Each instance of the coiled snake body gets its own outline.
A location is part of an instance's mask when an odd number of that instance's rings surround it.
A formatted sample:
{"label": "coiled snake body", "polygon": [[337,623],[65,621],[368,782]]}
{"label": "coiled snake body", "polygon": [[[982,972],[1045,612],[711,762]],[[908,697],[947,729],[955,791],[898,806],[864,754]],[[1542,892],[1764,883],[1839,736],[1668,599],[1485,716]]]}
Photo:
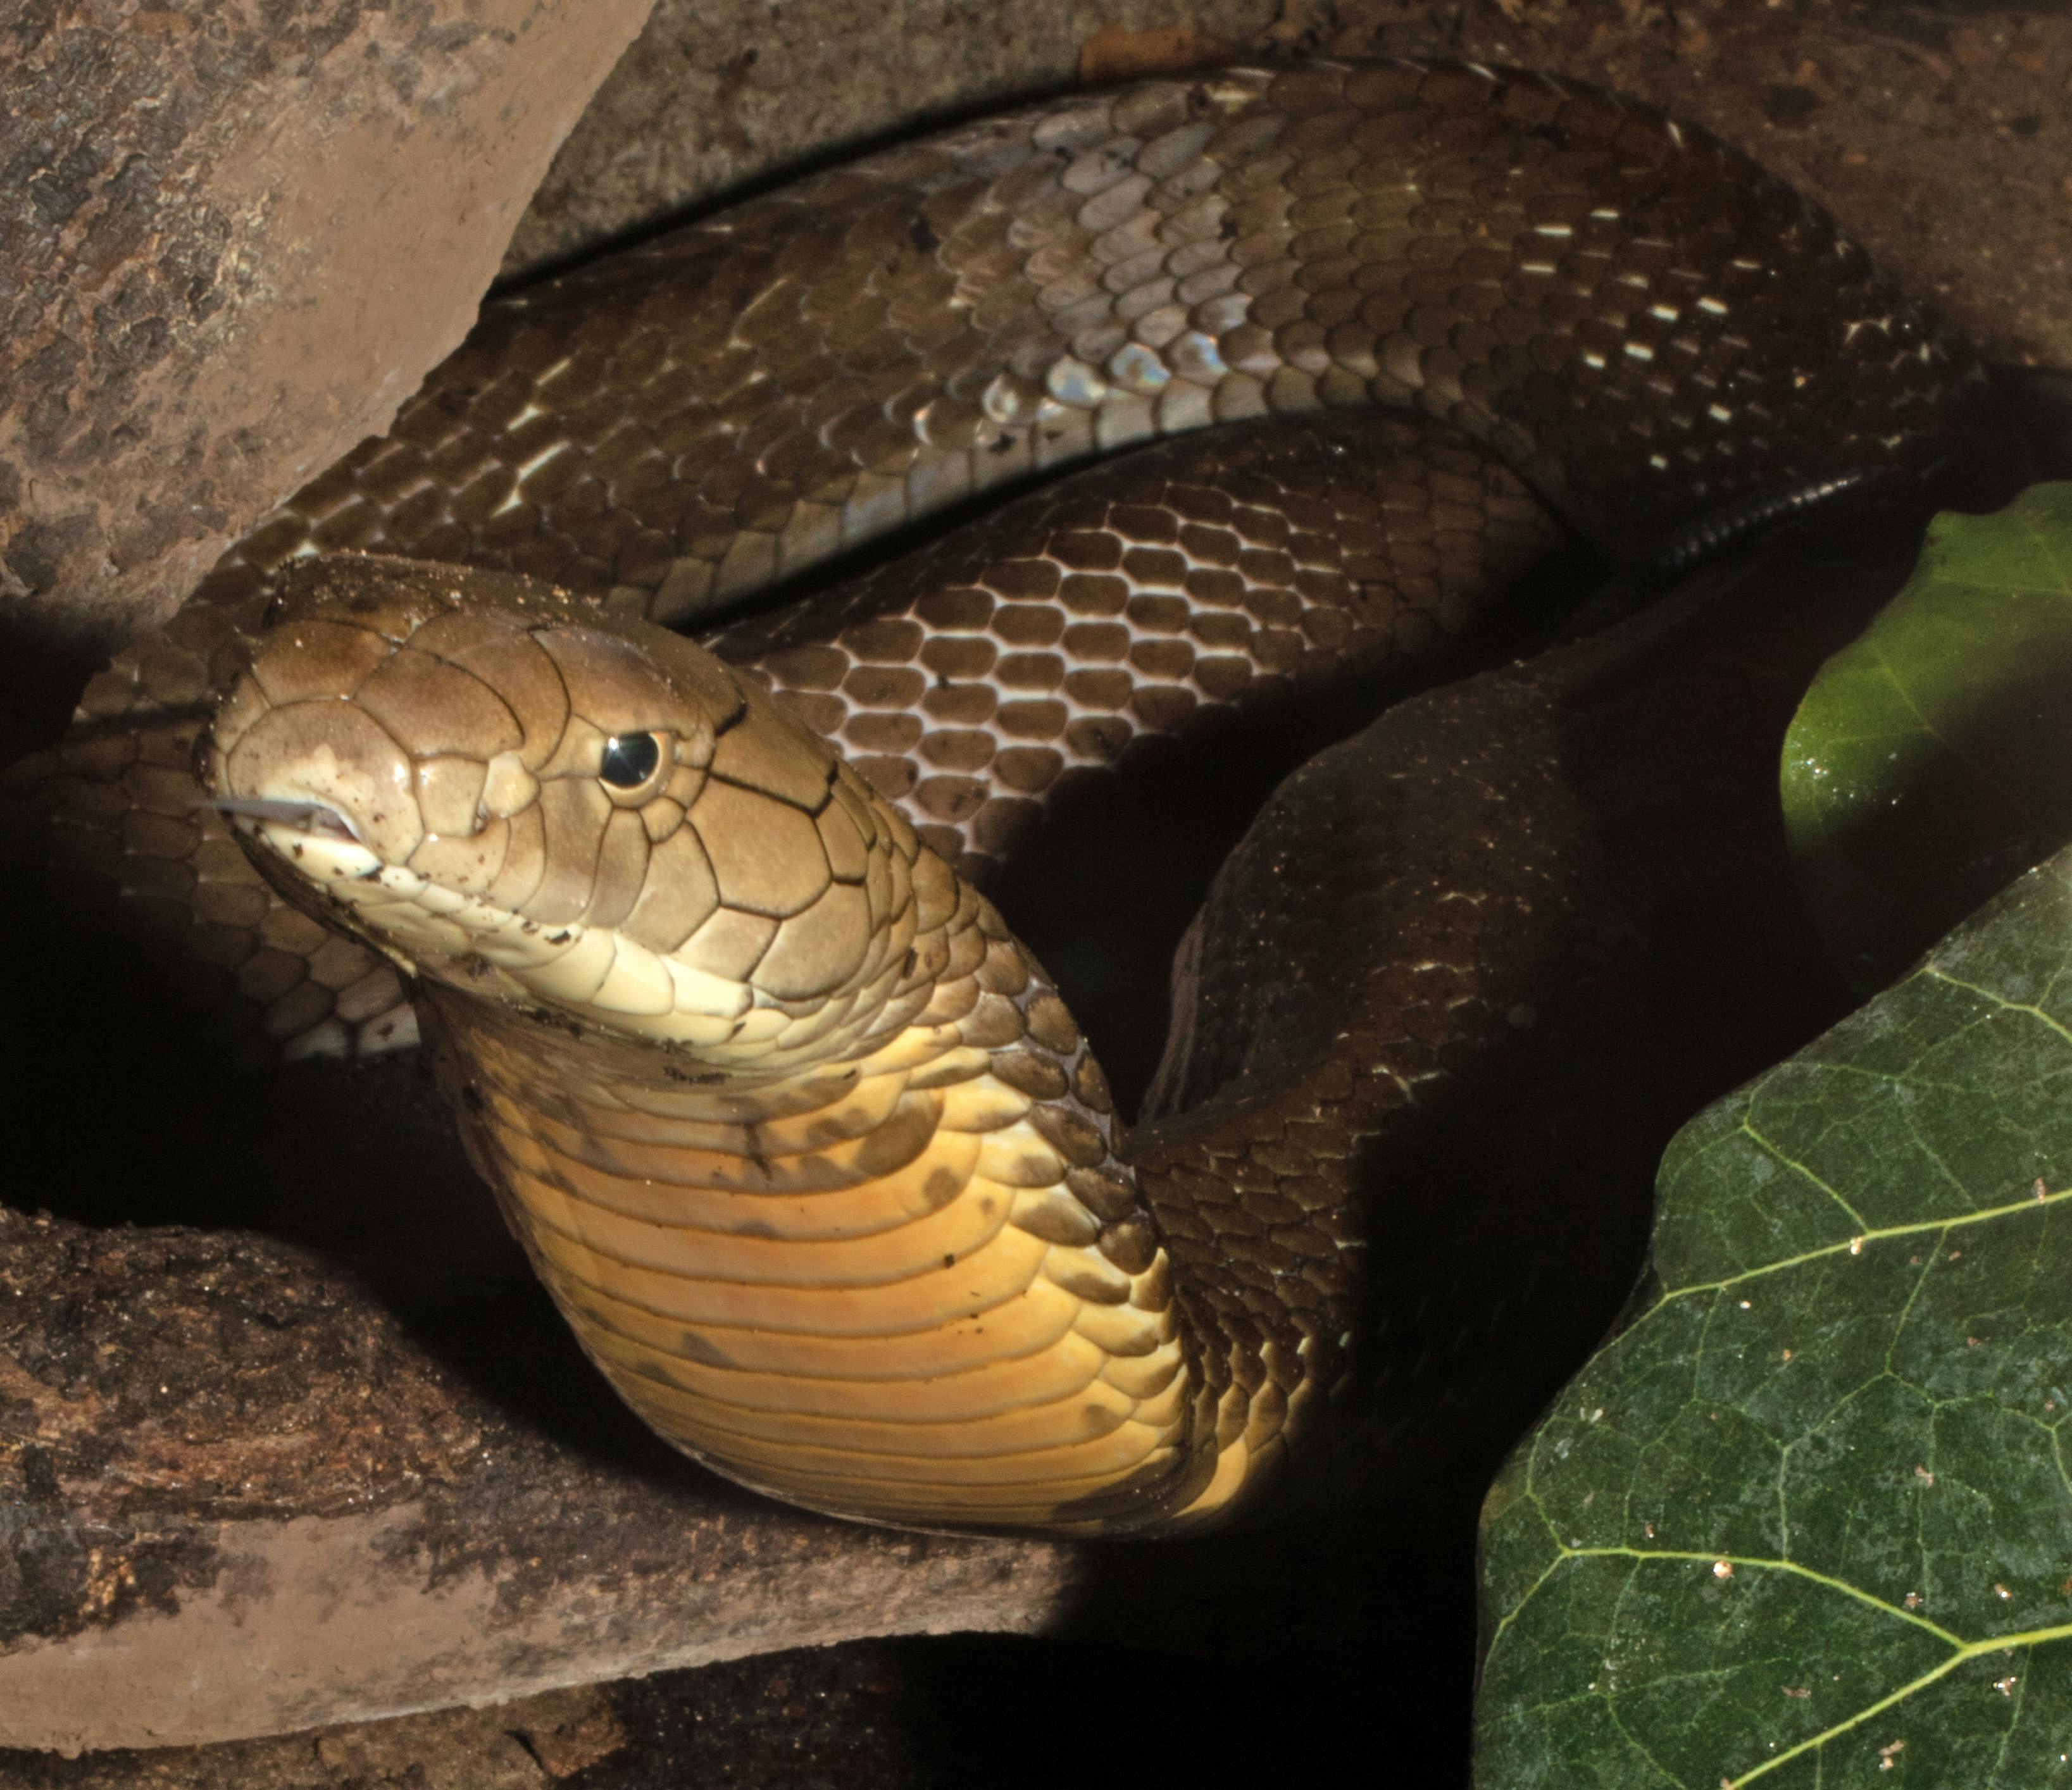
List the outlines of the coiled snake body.
{"label": "coiled snake body", "polygon": [[[263,523],[165,634],[139,643],[88,689],[74,735],[39,765],[63,851],[236,987],[290,1048],[372,1049],[401,1039],[401,967],[483,1172],[586,1351],[649,1424],[725,1473],[808,1505],[887,1522],[1147,1534],[1223,1518],[1254,1498],[1346,1368],[1367,1204],[1415,1193],[1374,1181],[1367,1143],[1519,1012],[1476,956],[1476,933],[1568,923],[1529,864],[1486,900],[1466,860],[1425,935],[1318,940],[1215,898],[1183,947],[1174,1039],[1137,1131],[1123,1138],[1098,1069],[1051,985],[974,886],[1061,793],[1202,712],[1361,679],[1449,635],[1568,523],[1621,553],[1671,559],[1831,492],[1925,476],[1991,422],[1985,384],[1807,204],[1714,139],[1621,101],[1499,70],[1374,64],[1231,72],[1051,102],[869,158],[493,306],[398,421]],[[699,648],[662,629],[995,482],[1207,423],[1355,408],[1302,437],[1243,429],[1151,449],[1060,483],[945,543],[795,610],[730,624]],[[1329,877],[1351,914],[1387,875],[1367,829],[1386,803],[1355,741],[1301,774],[1226,875],[1298,902]],[[211,813],[182,779],[211,690],[227,690],[200,751]],[[227,811],[285,908],[225,836]],[[1338,837],[1288,843],[1310,816]]]}

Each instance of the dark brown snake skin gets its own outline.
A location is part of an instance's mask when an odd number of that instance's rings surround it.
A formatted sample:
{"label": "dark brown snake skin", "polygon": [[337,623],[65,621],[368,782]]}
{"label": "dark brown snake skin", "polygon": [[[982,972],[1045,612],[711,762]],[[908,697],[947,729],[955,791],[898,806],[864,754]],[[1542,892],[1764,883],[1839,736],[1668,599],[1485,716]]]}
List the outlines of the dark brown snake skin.
{"label": "dark brown snake skin", "polygon": [[[1054,101],[870,158],[497,304],[399,418],[256,529],[164,633],[137,643],[88,688],[73,733],[15,779],[68,870],[169,943],[201,993],[241,998],[277,1046],[366,1052],[414,1037],[397,966],[410,968],[487,1175],[593,1357],[650,1423],[734,1476],[816,1506],[898,1522],[1145,1533],[1223,1517],[1256,1496],[1351,1345],[1375,1143],[1482,1038],[1523,1023],[1478,934],[1589,930],[1517,839],[1504,888],[1483,887],[1503,817],[1453,815],[1465,841],[1425,936],[1372,937],[1391,806],[1355,743],[1291,782],[1227,872],[1182,955],[1176,1034],[1140,1131],[1116,1139],[1100,1077],[1047,983],[964,877],[987,877],[1075,783],[1214,712],[1354,684],[1457,633],[1486,595],[1560,537],[1545,507],[1617,552],[1669,558],[1840,489],[1901,485],[1965,454],[1992,420],[1985,387],[1819,213],[1735,151],[1634,105],[1504,71],[1388,64],[1238,71]],[[639,619],[688,618],[996,483],[1208,422],[1376,406],[1296,436],[1261,426],[1158,446],[1082,474],[810,604],[729,624],[697,659]],[[340,708],[418,818],[356,869],[284,868],[280,816],[241,822],[285,905],[195,791],[188,767],[210,708],[249,666],[209,749],[212,787],[251,802],[310,795],[308,713],[325,715],[323,806],[356,802]],[[847,1189],[867,1205],[948,1148],[965,1166],[910,1212],[908,1255],[806,1273],[832,1295],[754,1309],[739,1290],[791,1283],[734,1206],[742,1151],[773,1191]],[[346,548],[550,579],[601,608],[495,580],[465,626],[450,573],[298,572],[286,618],[253,646],[283,562]],[[623,940],[582,987],[475,913],[434,925],[414,905],[426,877],[553,937]],[[686,1092],[634,985],[746,1004],[672,1034],[754,1092]],[[885,1304],[978,1209],[969,1305],[926,1320]],[[637,810],[598,793],[602,742],[644,727],[676,743]],[[919,1338],[1040,1305],[1048,1316],[930,1368]],[[553,703],[500,683],[516,632],[559,668]],[[763,840],[804,828],[813,874],[766,872]],[[654,1228],[697,1230],[707,1257],[661,1259]],[[1268,923],[1277,885],[1330,922]],[[1324,856],[1273,841],[1321,825],[1336,836]],[[667,877],[693,851],[701,895]],[[684,1180],[653,1152],[708,1162]]]}

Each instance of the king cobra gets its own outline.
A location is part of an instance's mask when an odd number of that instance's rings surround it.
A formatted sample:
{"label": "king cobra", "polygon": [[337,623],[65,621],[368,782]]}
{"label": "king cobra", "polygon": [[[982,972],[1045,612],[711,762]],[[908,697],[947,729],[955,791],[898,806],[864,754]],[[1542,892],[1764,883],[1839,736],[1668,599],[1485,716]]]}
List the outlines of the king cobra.
{"label": "king cobra", "polygon": [[[1486,901],[1464,856],[1429,934],[1389,938],[1213,897],[1181,948],[1167,1057],[1130,1131],[1055,988],[978,889],[1063,794],[1209,714],[1357,686],[1460,634],[1488,595],[1572,531],[1626,559],[1672,564],[1819,499],[1914,490],[1989,437],[1991,388],[1817,210],[1718,140],[1634,104],[1516,72],[1388,62],[1233,70],[1053,101],[872,156],[486,306],[479,326],[396,421],[258,526],[168,628],[135,644],[90,685],[68,740],[30,765],[66,865],[101,881],[288,1051],[373,1052],[426,1036],[482,1174],[583,1348],[624,1400],[676,1447],[747,1485],[824,1512],[916,1527],[1155,1535],[1216,1523],[1256,1503],[1355,1361],[1365,1212],[1416,1189],[1371,1185],[1367,1145],[1443,1082],[1456,1052],[1526,1021],[1476,958],[1476,930],[1554,924],[1557,892]],[[1351,741],[1296,774],[1227,872],[1300,907],[1308,850],[1357,913],[1387,868],[1370,823],[1394,798]],[[1006,481],[1149,441],[857,580],[689,640],[668,629]],[[1250,419],[1340,411],[1295,433]]]}

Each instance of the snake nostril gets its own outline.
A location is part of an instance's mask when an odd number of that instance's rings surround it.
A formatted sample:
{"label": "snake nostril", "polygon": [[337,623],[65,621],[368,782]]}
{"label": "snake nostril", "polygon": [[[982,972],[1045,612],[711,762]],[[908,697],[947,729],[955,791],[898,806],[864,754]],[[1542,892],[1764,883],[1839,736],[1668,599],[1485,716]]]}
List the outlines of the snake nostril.
{"label": "snake nostril", "polygon": [[440,755],[415,762],[416,793],[422,823],[428,833],[446,836],[465,835],[479,830],[487,768],[480,760],[455,755]]}
{"label": "snake nostril", "polygon": [[479,800],[482,809],[491,817],[509,819],[537,800],[540,785],[516,751],[500,752],[487,762]]}

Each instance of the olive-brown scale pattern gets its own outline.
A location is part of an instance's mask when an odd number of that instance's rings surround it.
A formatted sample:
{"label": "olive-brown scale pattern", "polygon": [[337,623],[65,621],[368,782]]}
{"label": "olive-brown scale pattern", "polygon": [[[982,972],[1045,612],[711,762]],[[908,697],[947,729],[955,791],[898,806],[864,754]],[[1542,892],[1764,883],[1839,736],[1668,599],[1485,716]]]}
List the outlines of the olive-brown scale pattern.
{"label": "olive-brown scale pattern", "polygon": [[202,806],[194,770],[197,745],[220,692],[229,688],[273,592],[269,587],[234,601],[193,603],[121,653],[88,684],[68,733],[53,747],[19,762],[0,783],[0,836],[27,874],[47,876],[68,912],[109,922],[169,994],[253,1065],[312,1055],[371,1055],[414,1045],[419,1035],[401,976],[369,947],[332,934],[277,897],[257,873],[221,816]]}
{"label": "olive-brown scale pattern", "polygon": [[286,503],[226,560],[206,593],[230,597],[293,553],[353,548],[517,571],[633,601],[660,620],[680,621],[989,487],[1133,441],[1239,418],[1377,404],[1421,410],[1488,443],[1570,518],[1622,550],[1648,552],[1708,519],[1902,465],[1975,380],[1819,211],[1716,139],[1635,104],[1515,72],[1405,63],[1316,64],[1154,82],[1045,103],[865,158],[487,307],[479,326],[394,423]]}
{"label": "olive-brown scale pattern", "polygon": [[750,618],[708,637],[712,650],[762,679],[792,712],[831,741],[962,874],[983,880],[1010,855],[1071,779],[1116,769],[1139,741],[1175,735],[1235,708],[1318,695],[1430,651],[1459,632],[1486,597],[1560,539],[1544,510],[1506,469],[1449,429],[1412,419],[1370,415],[1295,430],[1271,425],[1144,450],[1108,469],[1074,475],[808,606]]}
{"label": "olive-brown scale pattern", "polygon": [[[1462,1448],[1506,1447],[1626,1292],[1649,1214],[1649,1081],[1642,893],[1607,832],[1600,801],[1581,778],[1572,717],[1646,659],[1646,635],[1565,648],[1556,674],[1540,660],[1454,684],[1400,705],[1288,778],[1223,866],[1175,960],[1173,1033],[1127,1147],[1191,1323],[1235,1340],[1226,1369],[1240,1390],[1297,1402],[1336,1384],[1371,1430],[1355,1436],[1369,1471],[1378,1457],[1408,1471]],[[1577,1140],[1578,1125],[1631,1115],[1627,1179],[1607,1178],[1603,1139]],[[1347,1316],[1356,1346],[1348,1360],[1333,1345]],[[1496,1199],[1478,1177],[1493,1175],[1515,1193]]]}

